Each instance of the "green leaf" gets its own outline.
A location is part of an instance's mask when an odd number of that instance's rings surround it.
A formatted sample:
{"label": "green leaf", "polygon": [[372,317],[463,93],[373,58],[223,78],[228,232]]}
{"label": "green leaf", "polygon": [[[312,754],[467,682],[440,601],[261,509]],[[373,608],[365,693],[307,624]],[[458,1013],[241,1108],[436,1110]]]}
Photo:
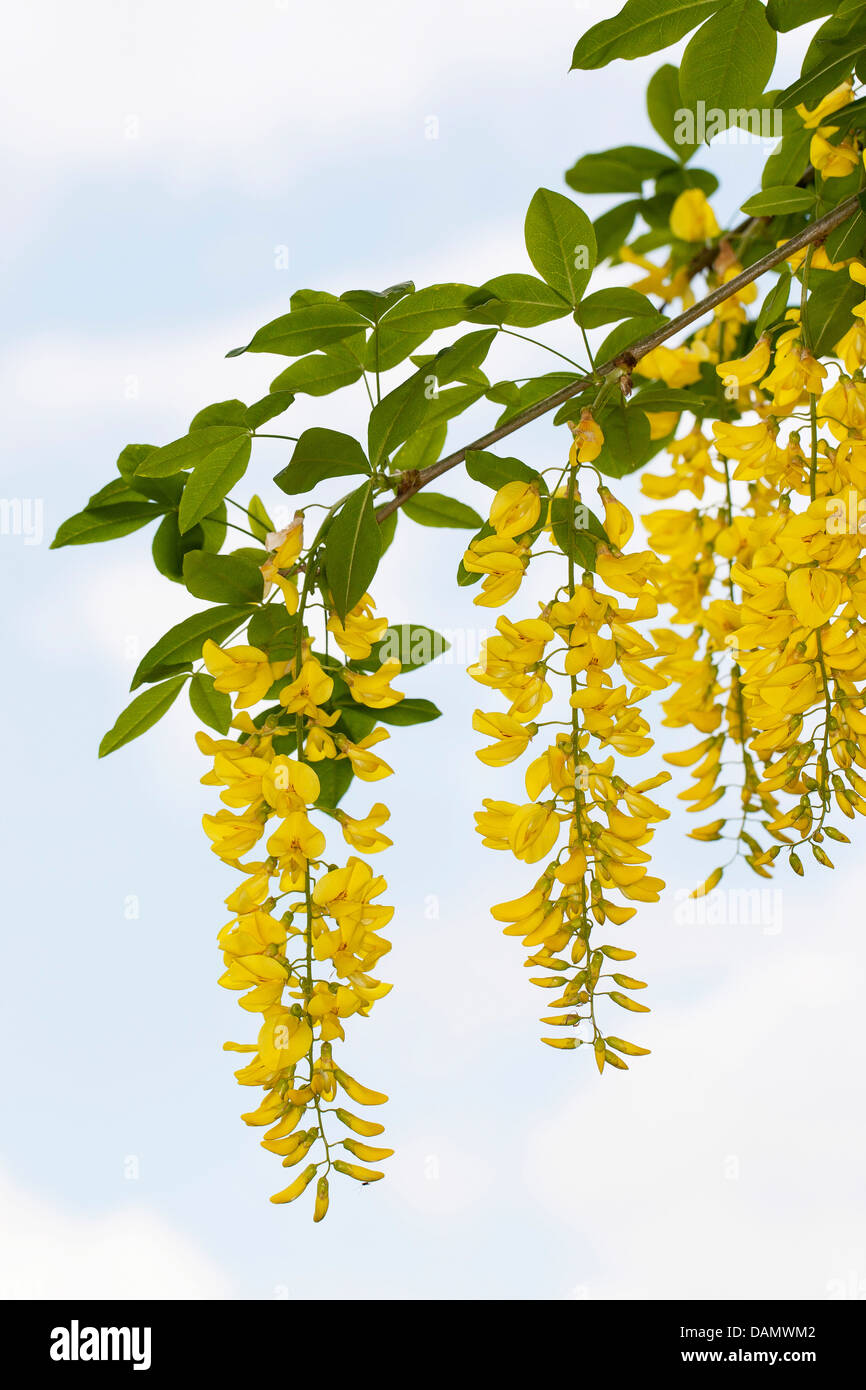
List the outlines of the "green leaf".
{"label": "green leaf", "polygon": [[274,418],[283,413],[290,407],[294,400],[294,395],[288,391],[272,391],[268,395],[247,408],[247,422],[250,429],[257,430]]}
{"label": "green leaf", "polygon": [[335,516],[326,534],[324,560],[326,577],[336,612],[341,621],[345,621],[347,613],[355,606],[366,591],[376,571],[381,552],[381,538],[372,503],[373,485],[369,481],[353,492]]}
{"label": "green leaf", "polygon": [[477,296],[482,303],[492,297],[492,302],[484,304],[484,313],[494,321],[519,327],[533,327],[564,316],[570,311],[570,305],[565,299],[541,280],[523,272],[495,277],[481,286]]}
{"label": "green leaf", "polygon": [[809,154],[813,131],[804,127],[798,114],[793,109],[782,112],[782,137],[765,162],[761,180],[763,188],[795,184],[809,166]]}
{"label": "green leaf", "polygon": [[632,229],[636,215],[641,211],[641,199],[630,200],[611,209],[597,217],[593,224],[597,242],[597,255],[600,262],[615,254],[626,241]]}
{"label": "green leaf", "polygon": [[668,321],[664,315],[656,311],[656,317],[644,316],[630,319],[620,324],[608,334],[595,352],[596,362],[600,364],[612,359],[663,325]]}
{"label": "green leaf", "polygon": [[708,198],[719,188],[719,179],[709,171],[697,168],[679,166],[674,170],[663,173],[656,181],[656,193],[661,194],[672,193],[676,196],[689,188],[700,188]]}
{"label": "green leaf", "polygon": [[157,516],[162,515],[166,509],[160,504],[143,501],[103,505],[91,511],[86,509],[62,522],[49,548],[60,548],[66,545],[78,545],[106,541],[127,535],[139,529]]}
{"label": "green leaf", "polygon": [[177,676],[150,688],[134,699],[121,714],[112,728],[104,736],[99,747],[99,758],[103,757],[144,733],[164,715],[173,703],[186,679],[186,676]]}
{"label": "green leaf", "polygon": [[422,368],[383,398],[370,413],[368,428],[368,447],[373,468],[379,467],[397,446],[405,441],[418,429],[426,431],[438,423],[459,413],[483,395],[487,387],[486,378],[483,385],[461,385],[439,391],[436,373],[430,367]]}
{"label": "green leaf", "polygon": [[835,0],[768,0],[767,9],[767,19],[774,29],[780,32],[786,32],[832,12],[835,7]]}
{"label": "green leaf", "polygon": [[251,452],[252,442],[249,433],[244,433],[212,450],[195,468],[186,485],[181,499],[179,511],[179,528],[183,534],[213,511],[245,473]]}
{"label": "green leaf", "polygon": [[234,425],[211,425],[201,427],[161,448],[150,451],[137,468],[135,478],[156,477],[160,478],[172,475],[186,469],[195,468],[216,448],[245,436],[249,432]]}
{"label": "green leaf", "polygon": [[425,626],[408,623],[388,628],[382,638],[372,649],[368,660],[360,664],[376,671],[386,660],[395,658],[401,662],[402,674],[418,669],[435,660],[452,645],[442,635]]}
{"label": "green leaf", "polygon": [[352,781],[354,774],[350,761],[346,759],[334,760],[324,759],[317,762],[314,766],[320,782],[320,794],[315,804],[316,808],[335,810]]}
{"label": "green leaf", "polygon": [[813,189],[803,188],[793,185],[766,188],[746,201],[742,206],[742,211],[750,216],[757,217],[770,216],[801,211],[811,208],[814,204],[816,195]]}
{"label": "green leaf", "polygon": [[759,108],[761,97],[774,67],[777,42],[776,33],[767,22],[765,10],[759,0],[730,0],[725,7],[706,21],[686,46],[679,72],[679,85],[685,106],[695,108],[699,100],[704,100],[707,109],[720,110],[726,113],[743,108]]}
{"label": "green leaf", "polygon": [[258,495],[254,494],[250,499],[247,511],[247,523],[248,527],[259,541],[265,542],[268,534],[277,530],[262,500]]}
{"label": "green leaf", "polygon": [[271,391],[289,391],[293,393],[323,396],[358,381],[362,374],[361,363],[340,342],[327,351],[303,357],[293,363],[271,382]]}
{"label": "green leaf", "polygon": [[676,196],[671,192],[661,192],[641,201],[641,215],[652,229],[658,229],[660,233],[660,239],[658,244],[666,245],[671,241],[670,218]]}
{"label": "green leaf", "polygon": [[760,337],[765,330],[783,317],[787,308],[792,276],[790,270],[786,267],[779,276],[778,280],[765,297],[755,323],[755,330],[756,337]]}
{"label": "green leaf", "polygon": [[275,602],[268,603],[254,612],[247,629],[247,637],[249,644],[265,651],[274,659],[285,660],[295,655],[297,644],[297,618],[288,613],[283,603]]}
{"label": "green leaf", "polygon": [[[847,129],[852,126],[861,129],[866,122],[866,97],[849,103],[838,111],[834,112],[832,116],[832,122],[833,126]],[[810,137],[813,132],[809,130]]]}
{"label": "green leaf", "polygon": [[812,344],[812,352],[817,358],[829,354],[853,324],[852,310],[863,299],[862,287],[851,281],[847,275],[828,271],[813,271],[810,278],[811,288],[807,302],[805,315]]}
{"label": "green leaf", "polygon": [[432,527],[466,529],[475,530],[483,524],[483,520],[474,509],[455,499],[445,495],[424,490],[408,498],[403,504],[402,510],[412,520],[420,524]]}
{"label": "green leaf", "polygon": [[574,51],[572,68],[587,70],[603,67],[616,58],[631,59],[659,51],[676,42],[709,15],[723,7],[726,0],[628,0],[617,15],[594,25],[580,39]]}
{"label": "green leaf", "polygon": [[574,307],[578,305],[596,262],[596,240],[591,221],[579,207],[563,195],[541,188],[533,197],[526,216],[525,229],[526,246],[533,265],[545,281]]}
{"label": "green leaf", "polygon": [[346,292],[340,296],[341,302],[347,303],[374,324],[378,323],[385,312],[397,302],[413,292],[415,287],[412,281],[406,281],[387,288],[383,291],[355,290]]}
{"label": "green leaf", "polygon": [[140,463],[151,453],[155,451],[155,446],[147,444],[131,444],[124,447],[117,459],[116,464],[119,474],[132,486],[136,486],[134,475]]}
{"label": "green leaf", "polygon": [[575,312],[576,321],[587,329],[593,329],[609,322],[636,317],[657,317],[658,311],[648,298],[636,290],[623,287],[598,291],[582,301]]}
{"label": "green leaf", "polygon": [[343,339],[366,329],[368,324],[364,317],[348,305],[334,301],[308,304],[270,322],[257,331],[245,351],[270,353],[297,357]]}
{"label": "green leaf", "polygon": [[652,447],[650,425],[644,410],[631,406],[622,406],[605,413],[600,421],[604,437],[604,444],[595,464],[599,471],[610,477],[622,477],[642,467],[650,455]]}
{"label": "green leaf", "polygon": [[247,408],[239,399],[231,399],[223,402],[216,403],[204,408],[198,412],[191,422],[189,428],[190,432],[212,426],[227,426],[242,430],[247,429]]}
{"label": "green leaf", "polygon": [[783,109],[802,104],[813,107],[832,89],[849,76],[866,51],[866,17],[860,4],[846,5],[819,29],[807,50],[800,77],[778,96],[777,105]]}
{"label": "green leaf", "polygon": [[698,411],[700,407],[700,397],[686,390],[680,390],[664,387],[654,387],[650,386],[641,389],[629,399],[629,408],[635,407],[650,413],[656,413],[688,410],[692,412]]}
{"label": "green leaf", "polygon": [[274,481],[283,492],[292,495],[309,491],[324,479],[370,472],[370,467],[360,443],[352,437],[337,431],[316,427],[303,431],[294,449],[290,463],[274,477]]}
{"label": "green leaf", "polygon": [[[501,425],[518,413],[562,388],[574,382],[576,376],[573,372],[548,373],[536,378],[531,378],[516,388],[516,394],[508,393],[506,408],[497,420],[497,426]],[[503,399],[504,393],[494,388],[496,394],[488,393],[491,399]],[[512,387],[515,383],[500,383],[503,388]]]}
{"label": "green leaf", "polygon": [[130,689],[134,690],[140,685],[154,678],[154,673],[165,667],[184,665],[200,659],[204,642],[209,639],[219,643],[242,624],[254,610],[248,606],[232,606],[220,605],[194,614],[174,626],[159,639],[143,657],[134,675]]}
{"label": "green leaf", "polygon": [[524,481],[528,483],[541,481],[538,474],[516,458],[503,458],[487,451],[470,451],[466,453],[465,465],[468,475],[476,481],[497,491],[511,481]]}
{"label": "green leaf", "polygon": [[453,344],[439,351],[428,365],[440,387],[460,379],[467,373],[480,367],[484,361],[498,333],[498,329],[493,328],[475,331],[465,335]]}
{"label": "green leaf", "polygon": [[380,559],[386,552],[394,540],[399,517],[399,511],[395,510],[380,520],[380,512],[376,511],[377,521],[380,530],[381,550]]}
{"label": "green leaf", "polygon": [[850,217],[829,235],[826,242],[826,251],[830,261],[834,263],[861,256],[866,238],[866,217],[861,209],[854,216]]}
{"label": "green leaf", "polygon": [[219,552],[225,539],[227,527],[227,508],[224,501],[217,507],[213,513],[202,521],[199,526],[192,529],[187,535],[187,539],[196,536],[200,529],[202,534],[201,549],[213,553]]}
{"label": "green leaf", "polygon": [[385,371],[401,362],[436,330],[453,326],[467,318],[470,310],[470,300],[477,291],[471,286],[458,283],[451,283],[431,286],[407,295],[386,312],[368,340],[365,366],[371,371]]}
{"label": "green leaf", "polygon": [[420,470],[439,460],[447,435],[447,423],[437,423],[431,428],[415,431],[397,451],[392,460],[393,469],[400,472]]}
{"label": "green leaf", "polygon": [[218,603],[246,605],[260,600],[263,592],[263,577],[257,565],[248,558],[236,555],[216,555],[201,551],[193,551],[185,556],[183,564],[184,581],[188,590],[194,597]]}
{"label": "green leaf", "polygon": [[[466,587],[480,582],[482,577],[480,573],[466,570],[461,558],[457,571],[457,582],[460,587]],[[486,522],[471,539],[469,543],[470,547],[476,541],[486,538],[494,534],[493,528]]]}
{"label": "green leaf", "polygon": [[375,711],[378,721],[397,726],[407,726],[431,721],[441,716],[441,710],[429,700],[421,699],[405,698],[397,704]]}
{"label": "green leaf", "polygon": [[585,570],[592,573],[595,569],[598,543],[610,544],[601,522],[583,503],[573,504],[573,513],[567,497],[554,497],[551,503],[551,520],[553,534],[557,544],[566,556],[576,561]]}
{"label": "green leaf", "polygon": [[131,486],[124,477],[118,477],[113,479],[89,498],[85,510],[92,511],[101,507],[125,503],[139,503],[149,501],[146,496]]}
{"label": "green leaf", "polygon": [[214,688],[214,677],[204,673],[197,673],[192,676],[189,685],[189,697],[191,706],[195,714],[206,724],[224,736],[230,728],[232,716],[232,706],[230,696],[223,692],[217,692]]}
{"label": "green leaf", "polygon": [[182,536],[178,527],[177,513],[173,511],[165,516],[154,534],[152,545],[152,555],[155,566],[160,573],[175,582],[183,583],[182,567],[184,555],[192,550],[204,548],[204,532],[199,525]]}
{"label": "green leaf", "polygon": [[641,193],[645,180],[657,178],[663,171],[678,168],[677,163],[664,153],[637,146],[622,146],[600,153],[587,154],[578,160],[565,174],[565,182],[578,193],[609,193],[628,192]]}
{"label": "green leaf", "polygon": [[685,142],[676,115],[684,106],[680,91],[678,69],[671,64],[664,64],[651,78],[647,87],[646,102],[649,119],[660,138],[673,150],[682,162],[686,162],[697,148],[699,144]]}

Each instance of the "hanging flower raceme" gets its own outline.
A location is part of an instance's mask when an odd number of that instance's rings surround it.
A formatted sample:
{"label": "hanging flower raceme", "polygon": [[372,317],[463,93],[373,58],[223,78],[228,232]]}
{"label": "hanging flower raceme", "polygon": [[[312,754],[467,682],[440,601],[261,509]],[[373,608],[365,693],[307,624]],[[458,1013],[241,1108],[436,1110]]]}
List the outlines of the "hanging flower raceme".
{"label": "hanging flower raceme", "polygon": [[[635,914],[634,903],[657,901],[663,882],[649,872],[648,846],[655,825],[669,814],[649,794],[671,774],[628,781],[616,767],[616,758],[640,758],[653,744],[641,702],[667,683],[652,667],[659,652],[640,626],[656,616],[659,563],[652,551],[624,552],[634,528],[629,510],[604,486],[599,491],[605,517],[592,531],[576,485],[581,464],[598,457],[604,434],[587,409],[574,427],[567,488],[559,487],[547,513],[548,536],[563,552],[563,584],[537,616],[512,620],[502,614],[469,675],[504,700],[506,712],[476,710],[472,727],[493,740],[476,755],[491,768],[510,765],[536,745],[524,779],[526,801],[486,799],[475,820],[484,844],[539,868],[527,894],[491,909],[507,935],[520,937],[529,954],[526,963],[535,986],[558,992],[542,1022],[563,1032],[542,1039],[559,1050],[591,1045],[599,1067],[627,1068],[624,1058],[647,1050],[609,1032],[600,1012],[603,995],[630,1012],[646,1012],[637,995],[644,983],[613,968],[635,954],[613,941],[597,941],[601,928],[618,927]],[[594,535],[596,577],[589,570],[577,581],[573,547],[579,530]],[[497,491],[490,509],[490,527],[512,511],[512,501],[527,484],[507,483]],[[536,507],[525,509],[526,530],[513,536],[531,555]]]}
{"label": "hanging flower raceme", "polygon": [[[379,978],[376,967],[391,945],[382,934],[394,911],[379,901],[387,885],[365,859],[393,843],[381,830],[390,813],[379,801],[364,815],[352,816],[332,804],[341,763],[363,780],[378,780],[392,770],[371,750],[387,731],[375,728],[375,710],[395,706],[404,696],[390,684],[402,667],[394,658],[362,670],[389,626],[366,593],[344,618],[331,611],[326,626],[352,665],[316,651],[299,627],[294,657],[274,661],[259,647],[204,645],[203,657],[218,689],[234,694],[236,739],[196,735],[200,748],[213,762],[202,782],[219,788],[225,809],[204,816],[203,825],[216,854],[243,877],[226,901],[232,917],[218,935],[226,969],[219,983],[238,993],[241,1009],[259,1018],[252,1041],[226,1043],[226,1050],[249,1054],[236,1079],[260,1092],[256,1103],[241,1116],[248,1125],[265,1129],[262,1146],[298,1173],[270,1200],[290,1203],[315,1183],[314,1221],[327,1212],[331,1171],[368,1183],[385,1176],[377,1165],[393,1151],[368,1142],[383,1133],[383,1126],[335,1103],[341,1091],[354,1106],[379,1106],[387,1097],[352,1078],[334,1052],[345,1039],[345,1020],[366,1016],[391,987]],[[301,554],[297,536],[272,536],[276,554],[266,567],[285,593],[297,593],[292,575],[282,574]],[[330,817],[351,851],[343,865],[330,863],[323,823]],[[333,703],[336,689],[347,691],[345,708]],[[353,738],[341,728],[351,708]],[[348,1138],[333,1134],[333,1120],[350,1132]],[[250,710],[267,699],[272,703],[257,716]]]}

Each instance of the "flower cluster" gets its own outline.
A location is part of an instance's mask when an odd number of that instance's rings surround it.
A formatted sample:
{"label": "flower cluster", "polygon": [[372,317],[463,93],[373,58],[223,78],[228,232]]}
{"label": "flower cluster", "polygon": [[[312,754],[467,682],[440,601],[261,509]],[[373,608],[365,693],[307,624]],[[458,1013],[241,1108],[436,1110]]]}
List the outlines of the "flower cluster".
{"label": "flower cluster", "polygon": [[[225,1043],[226,1050],[249,1054],[236,1080],[262,1092],[256,1105],[241,1116],[248,1125],[267,1128],[261,1145],[300,1173],[270,1200],[290,1203],[315,1181],[314,1221],[321,1220],[328,1208],[330,1169],[367,1183],[385,1176],[376,1165],[394,1151],[371,1144],[384,1128],[334,1103],[340,1090],[358,1106],[376,1106],[388,1099],[345,1072],[334,1055],[349,1017],[365,1017],[391,987],[374,973],[391,944],[382,934],[394,911],[379,901],[387,885],[364,858],[392,844],[381,828],[390,813],[377,801],[366,816],[355,819],[334,805],[333,787],[342,762],[362,781],[378,781],[392,770],[374,749],[388,734],[375,726],[375,712],[404,698],[391,684],[401,667],[394,659],[372,667],[369,658],[387,628],[367,593],[343,619],[330,610],[326,627],[347,661],[316,651],[300,625],[294,654],[276,661],[259,647],[204,644],[203,658],[217,690],[233,695],[235,739],[197,734],[198,746],[213,762],[202,782],[219,788],[223,809],[202,819],[214,852],[242,877],[225,902],[232,916],[217,937],[226,967],[219,983],[239,993],[240,1008],[259,1018],[255,1042]],[[300,553],[300,528],[295,534],[270,536],[265,578],[279,587],[289,616],[298,613],[298,597],[293,570]],[[330,863],[321,819],[332,819],[352,852],[344,863]],[[330,1115],[352,1133],[337,1139],[326,1127]],[[352,716],[334,700],[336,689],[350,691]],[[252,706],[273,702],[253,715]]]}
{"label": "flower cluster", "polygon": [[[520,565],[508,584],[487,585],[475,602],[499,607],[517,592],[536,545],[549,541],[567,566],[567,576],[536,616],[512,620],[502,614],[469,675],[502,698],[506,712],[476,710],[472,727],[493,741],[476,754],[486,766],[502,767],[523,756],[533,742],[535,756],[525,770],[525,802],[486,799],[475,819],[484,844],[540,868],[527,894],[491,909],[507,935],[521,938],[534,986],[558,992],[542,1023],[564,1031],[542,1039],[559,1050],[591,1044],[599,1067],[628,1068],[623,1058],[648,1051],[609,1032],[597,1012],[602,995],[632,1013],[648,1011],[634,996],[644,982],[606,967],[632,959],[634,951],[598,940],[599,928],[618,927],[635,915],[634,902],[656,902],[664,883],[648,871],[653,826],[669,815],[649,794],[671,776],[665,772],[642,780],[628,781],[617,768],[617,758],[639,758],[653,746],[643,702],[667,683],[652,665],[661,652],[641,627],[657,615],[657,557],[649,551],[624,551],[634,529],[630,513],[605,486],[600,489],[605,521],[599,537],[584,531],[578,480],[580,470],[598,456],[604,442],[602,429],[587,409],[576,426],[566,474],[542,507],[543,480],[508,482],[497,491],[490,509],[485,554],[520,554]],[[576,578],[576,548],[591,541],[594,554],[579,583]],[[464,567],[471,572],[477,545],[464,556]]]}
{"label": "flower cluster", "polygon": [[[671,472],[646,474],[640,482],[646,496],[665,501],[690,492],[699,505],[671,507],[644,516],[651,547],[666,562],[658,580],[659,596],[672,610],[673,628],[656,636],[665,654],[657,668],[671,682],[662,704],[670,727],[692,726],[702,737],[693,747],[665,756],[672,765],[691,770],[692,787],[679,793],[691,812],[704,812],[735,790],[740,805],[690,832],[698,841],[732,840],[732,852],[695,892],[709,893],[733,859],[742,856],[756,874],[767,878],[780,852],[800,875],[804,845],[821,865],[832,867],[825,841],[849,838],[829,818],[836,811],[849,820],[866,811],[866,782],[856,769],[866,767],[863,681],[866,677],[866,563],[862,517],[866,509],[866,301],[853,309],[854,323],[840,339],[815,347],[823,326],[806,307],[815,275],[840,277],[839,293],[849,284],[866,285],[866,266],[858,257],[832,261],[824,248],[808,248],[790,257],[786,271],[800,280],[801,303],[788,306],[757,338],[746,319],[736,319],[735,355],[726,357],[728,318],[716,320],[716,349],[708,354],[732,412],[707,424],[699,417],[686,434],[667,444]],[[851,100],[851,84],[845,82],[814,111],[798,108],[806,127],[814,130],[811,160],[823,179],[845,176],[861,156],[851,142],[827,143],[838,132],[825,120]],[[739,764],[741,773],[728,782],[726,769]]]}

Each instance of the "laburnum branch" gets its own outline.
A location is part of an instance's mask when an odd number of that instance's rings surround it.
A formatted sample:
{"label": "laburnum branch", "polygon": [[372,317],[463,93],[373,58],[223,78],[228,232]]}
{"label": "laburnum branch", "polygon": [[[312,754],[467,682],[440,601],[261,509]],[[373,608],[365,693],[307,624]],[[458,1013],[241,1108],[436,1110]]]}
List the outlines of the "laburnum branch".
{"label": "laburnum branch", "polygon": [[[754,231],[769,224],[772,220],[772,214],[747,217],[731,230],[724,233],[709,245],[703,248],[692,258],[687,267],[689,279],[712,266],[722,247],[733,239],[748,239]],[[795,183],[797,188],[806,188],[814,182],[815,169],[810,165]]]}
{"label": "laburnum branch", "polygon": [[486,449],[618,371],[629,373],[641,358],[736,294],[769,270],[782,263],[799,250],[823,241],[829,233],[860,209],[860,194],[855,194],[712,292],[676,317],[647,335],[596,369],[594,373],[579,376],[557,391],[535,403],[479,438],[423,469],[402,475],[396,496],[377,509],[377,518],[380,522],[400,508],[404,502],[434,480],[466,460],[467,453]]}

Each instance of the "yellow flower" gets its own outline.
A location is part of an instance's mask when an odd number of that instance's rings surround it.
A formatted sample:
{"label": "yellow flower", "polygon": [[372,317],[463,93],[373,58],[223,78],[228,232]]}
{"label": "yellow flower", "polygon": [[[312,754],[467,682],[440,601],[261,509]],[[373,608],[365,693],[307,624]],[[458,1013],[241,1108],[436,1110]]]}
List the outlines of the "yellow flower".
{"label": "yellow flower", "polygon": [[634,282],[632,288],[647,295],[657,295],[667,303],[681,297],[685,309],[694,302],[694,295],[690,288],[690,279],[687,267],[682,267],[672,274],[672,264],[670,260],[662,268],[654,264],[648,259],[635,253],[627,245],[619,249],[619,258],[623,263],[639,265],[648,273],[644,278]]}
{"label": "yellow flower", "polygon": [[812,629],[819,628],[828,622],[838,607],[842,593],[842,582],[838,574],[816,568],[798,568],[788,577],[786,585],[787,599],[802,626]]}
{"label": "yellow flower", "polygon": [[831,433],[840,442],[848,437],[849,432],[860,434],[866,429],[866,384],[840,376],[836,384],[823,394],[818,403],[819,418],[826,423]]}
{"label": "yellow flower", "polygon": [[[850,277],[858,284],[866,286],[866,266],[857,261],[852,261],[848,268]],[[852,313],[855,317],[866,320],[866,298],[865,300],[852,309]]]}
{"label": "yellow flower", "polygon": [[862,322],[866,314],[866,301],[858,307],[859,312],[855,311],[856,315],[855,322],[851,327],[834,347],[834,354],[841,359],[848,373],[852,375],[866,364],[866,323]]}
{"label": "yellow flower", "polygon": [[858,166],[860,158],[858,151],[848,143],[832,144],[826,136],[835,133],[836,127],[822,127],[813,135],[810,145],[810,162],[825,178],[846,177]]}
{"label": "yellow flower", "polygon": [[293,567],[299,556],[303,543],[303,515],[297,512],[291,524],[281,531],[268,533],[265,543],[270,555],[261,570],[265,584],[265,596],[271,583],[275,583],[282,591],[286,608],[289,614],[293,615],[297,610],[298,600],[297,588],[293,581],[280,572]]}
{"label": "yellow flower", "polygon": [[716,372],[724,382],[728,377],[734,377],[740,387],[754,383],[766,374],[770,361],[770,340],[765,334],[745,357],[720,363],[716,367]]}
{"label": "yellow flower", "polygon": [[601,427],[593,418],[589,409],[583,409],[579,423],[571,425],[574,441],[570,449],[569,462],[572,467],[579,463],[593,462],[599,455],[604,443],[604,437]]}
{"label": "yellow flower", "polygon": [[463,556],[463,567],[470,573],[484,574],[481,593],[474,598],[475,605],[497,607],[507,602],[518,590],[524,574],[527,548],[512,538],[495,535],[472,541]]}
{"label": "yellow flower", "polygon": [[364,674],[347,669],[343,670],[343,677],[354,700],[371,708],[387,708],[396,704],[405,697],[403,693],[392,689],[389,682],[398,676],[402,668],[399,660],[390,657],[374,673]]}
{"label": "yellow flower", "polygon": [[531,530],[538,519],[541,509],[539,493],[537,485],[515,480],[504,485],[495,495],[490,508],[489,521],[497,535],[511,538]]}
{"label": "yellow flower", "polygon": [[493,738],[498,741],[485,748],[476,751],[476,758],[490,766],[505,766],[523,754],[536,730],[534,725],[523,723],[508,714],[487,713],[477,710],[473,713],[472,726],[475,730]]}
{"label": "yellow flower", "polygon": [[318,715],[318,707],[329,699],[333,690],[333,680],[323,670],[317,659],[309,658],[303,662],[298,677],[280,691],[279,699],[289,713],[299,713],[315,719]]}
{"label": "yellow flower", "polygon": [[290,812],[270,837],[267,844],[269,854],[280,860],[282,869],[294,879],[297,873],[304,873],[308,861],[320,858],[325,846],[325,835],[311,823],[303,809]]}
{"label": "yellow flower", "polygon": [[826,118],[850,103],[853,97],[852,88],[852,79],[848,78],[825,96],[814,110],[810,110],[803,104],[797,105],[796,110],[806,128],[813,129],[823,124]]}
{"label": "yellow flower", "polygon": [[320,782],[316,772],[306,764],[284,755],[273,759],[262,779],[262,792],[269,806],[280,816],[288,816],[291,811],[303,809],[305,805],[312,805],[318,800],[320,793]]}
{"label": "yellow flower", "polygon": [[703,191],[698,188],[691,188],[683,191],[677,198],[673,206],[670,217],[670,226],[674,236],[681,240],[689,242],[702,242],[718,236],[720,231],[717,221]]}
{"label": "yellow flower", "polygon": [[209,672],[214,678],[214,688],[223,693],[236,692],[235,707],[241,709],[259,702],[276,679],[285,672],[287,662],[270,663],[266,653],[256,647],[239,645],[223,650],[208,638],[203,644],[202,657]]}
{"label": "yellow flower", "polygon": [[365,781],[377,780],[392,774],[393,770],[381,757],[371,751],[375,744],[390,737],[389,731],[379,727],[355,744],[344,737],[338,738],[338,746],[342,756],[347,757],[356,776]]}
{"label": "yellow flower", "polygon": [[221,810],[214,816],[204,815],[202,819],[203,828],[212,842],[212,849],[220,857],[229,862],[235,861],[250,850],[261,837],[265,826],[261,820],[248,814],[236,816],[227,810]]}
{"label": "yellow flower", "polygon": [[697,382],[700,378],[700,356],[687,347],[668,348],[661,345],[642,357],[637,365],[636,370],[639,374],[649,378],[662,380],[667,385],[673,388],[680,388]]}
{"label": "yellow flower", "polygon": [[266,1018],[259,1032],[257,1042],[259,1056],[268,1070],[275,1073],[283,1070],[299,1060],[308,1052],[313,1040],[312,1031],[305,1021],[292,1015],[288,1009],[281,1009]]}
{"label": "yellow flower", "polygon": [[336,614],[331,615],[327,625],[328,629],[334,636],[338,644],[349,659],[361,660],[369,656],[373,645],[381,640],[387,629],[389,621],[385,618],[377,618],[373,617],[375,606],[369,594],[364,594],[348,615],[344,626]]}
{"label": "yellow flower", "polygon": [[646,412],[650,427],[650,436],[653,441],[663,439],[674,431],[680,418],[679,412],[673,411]]}
{"label": "yellow flower", "polygon": [[515,857],[525,862],[533,863],[546,856],[551,850],[559,835],[560,822],[555,812],[549,806],[529,803],[516,809],[509,822],[507,833],[508,845]]}
{"label": "yellow flower", "polygon": [[380,831],[381,825],[390,818],[390,813],[384,804],[376,803],[364,819],[353,819],[344,812],[337,810],[337,818],[341,825],[345,841],[353,848],[363,853],[371,853],[386,849],[394,843]]}
{"label": "yellow flower", "polygon": [[616,548],[621,549],[632,536],[634,528],[634,521],[629,511],[624,504],[617,500],[606,486],[601,486],[598,491],[604,506],[604,529],[611,542]]}

